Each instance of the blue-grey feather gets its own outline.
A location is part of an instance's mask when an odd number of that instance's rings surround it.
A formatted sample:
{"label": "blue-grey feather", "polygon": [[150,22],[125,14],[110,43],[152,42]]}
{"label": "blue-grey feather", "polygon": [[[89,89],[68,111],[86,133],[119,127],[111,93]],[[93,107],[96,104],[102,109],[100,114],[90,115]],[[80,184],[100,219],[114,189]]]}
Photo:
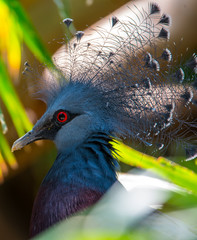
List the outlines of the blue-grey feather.
{"label": "blue-grey feather", "polygon": [[[64,152],[59,153],[52,167],[45,178],[43,184],[51,182],[61,183],[70,184],[79,184],[79,186],[88,188],[102,192],[106,192],[109,188],[116,180],[116,171],[118,167],[117,161],[113,157],[111,152],[107,146],[105,145],[109,145],[108,140],[103,144],[98,137],[98,141],[96,141],[96,133],[94,136],[94,143],[91,137],[73,151],[68,154]],[[102,180],[105,179],[105,181]]]}

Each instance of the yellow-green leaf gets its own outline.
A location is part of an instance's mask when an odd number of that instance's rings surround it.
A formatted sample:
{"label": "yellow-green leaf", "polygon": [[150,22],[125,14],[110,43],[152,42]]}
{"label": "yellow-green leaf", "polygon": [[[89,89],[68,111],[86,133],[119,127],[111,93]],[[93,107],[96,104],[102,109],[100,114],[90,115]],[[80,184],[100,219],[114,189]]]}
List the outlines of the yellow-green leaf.
{"label": "yellow-green leaf", "polygon": [[119,160],[129,165],[136,167],[140,167],[145,169],[149,169],[154,172],[158,174],[169,181],[195,194],[197,194],[197,174],[187,168],[181,166],[162,157],[159,157],[158,159],[140,152],[133,149],[126,145],[121,142],[115,140],[115,141],[112,142],[113,148],[117,149],[117,153],[118,154],[114,153]]}

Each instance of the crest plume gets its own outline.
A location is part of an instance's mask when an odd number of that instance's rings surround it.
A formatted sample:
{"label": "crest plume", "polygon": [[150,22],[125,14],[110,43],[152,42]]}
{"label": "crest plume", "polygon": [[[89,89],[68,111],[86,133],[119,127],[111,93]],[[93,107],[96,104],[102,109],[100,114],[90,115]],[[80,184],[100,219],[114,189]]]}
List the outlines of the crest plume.
{"label": "crest plume", "polygon": [[[113,15],[111,22],[106,28],[93,30],[95,31],[94,38],[90,36],[83,36],[85,32],[79,31],[76,34],[76,39],[72,40],[64,47],[56,53],[55,61],[58,68],[62,73],[58,80],[57,76],[54,78],[52,73],[48,69],[45,73],[48,83],[48,92],[45,97],[48,104],[58,95],[60,91],[65,91],[67,87],[80,90],[73,90],[72,94],[73,98],[80,98],[85,105],[86,110],[90,109],[98,113],[108,131],[116,136],[123,137],[129,137],[142,143],[148,146],[153,146],[157,149],[165,148],[170,142],[183,143],[188,147],[189,141],[189,135],[196,136],[196,119],[192,119],[191,112],[191,108],[195,111],[193,104],[196,103],[196,86],[195,75],[197,66],[195,53],[190,60],[181,67],[175,65],[173,56],[168,45],[168,41],[170,37],[169,25],[171,24],[171,18],[166,14],[161,15],[159,6],[155,3],[151,3],[148,10],[137,9],[130,10],[136,17],[135,19],[128,17],[122,20]],[[189,69],[193,71],[189,76],[185,76]],[[190,79],[191,77],[194,83],[192,85]],[[191,149],[196,149],[193,145]],[[186,150],[186,152],[196,152]],[[191,160],[191,155],[187,157]]]}

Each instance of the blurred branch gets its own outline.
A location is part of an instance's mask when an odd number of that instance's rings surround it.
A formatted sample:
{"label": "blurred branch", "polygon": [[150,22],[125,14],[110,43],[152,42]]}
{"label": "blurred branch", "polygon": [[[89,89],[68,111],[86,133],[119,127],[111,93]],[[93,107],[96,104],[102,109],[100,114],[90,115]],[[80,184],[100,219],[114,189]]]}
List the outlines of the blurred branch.
{"label": "blurred branch", "polygon": [[[57,7],[58,8],[58,12],[62,21],[64,19],[66,18],[70,18],[71,17],[70,2],[69,0],[66,0],[66,2],[65,4],[63,0],[53,0],[53,1]],[[72,37],[71,34],[74,35],[76,32],[76,28],[75,30],[74,24],[70,24],[72,25],[68,28],[70,29],[65,28],[67,40],[68,40]]]}

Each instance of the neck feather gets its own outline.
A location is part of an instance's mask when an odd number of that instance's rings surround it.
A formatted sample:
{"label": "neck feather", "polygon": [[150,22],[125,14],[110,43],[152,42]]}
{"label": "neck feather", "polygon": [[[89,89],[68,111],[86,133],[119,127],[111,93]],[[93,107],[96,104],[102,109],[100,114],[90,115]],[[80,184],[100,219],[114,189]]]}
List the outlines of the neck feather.
{"label": "neck feather", "polygon": [[92,205],[99,200],[102,195],[112,186],[117,179],[115,169],[116,171],[117,164],[116,160],[111,156],[112,145],[110,144],[111,138],[105,134],[101,133],[97,133],[88,138],[84,143],[69,154],[62,152],[59,153],[52,167],[45,178],[41,186],[34,204],[30,228],[30,235],[33,236],[57,222],[74,214],[79,211],[84,209]]}

